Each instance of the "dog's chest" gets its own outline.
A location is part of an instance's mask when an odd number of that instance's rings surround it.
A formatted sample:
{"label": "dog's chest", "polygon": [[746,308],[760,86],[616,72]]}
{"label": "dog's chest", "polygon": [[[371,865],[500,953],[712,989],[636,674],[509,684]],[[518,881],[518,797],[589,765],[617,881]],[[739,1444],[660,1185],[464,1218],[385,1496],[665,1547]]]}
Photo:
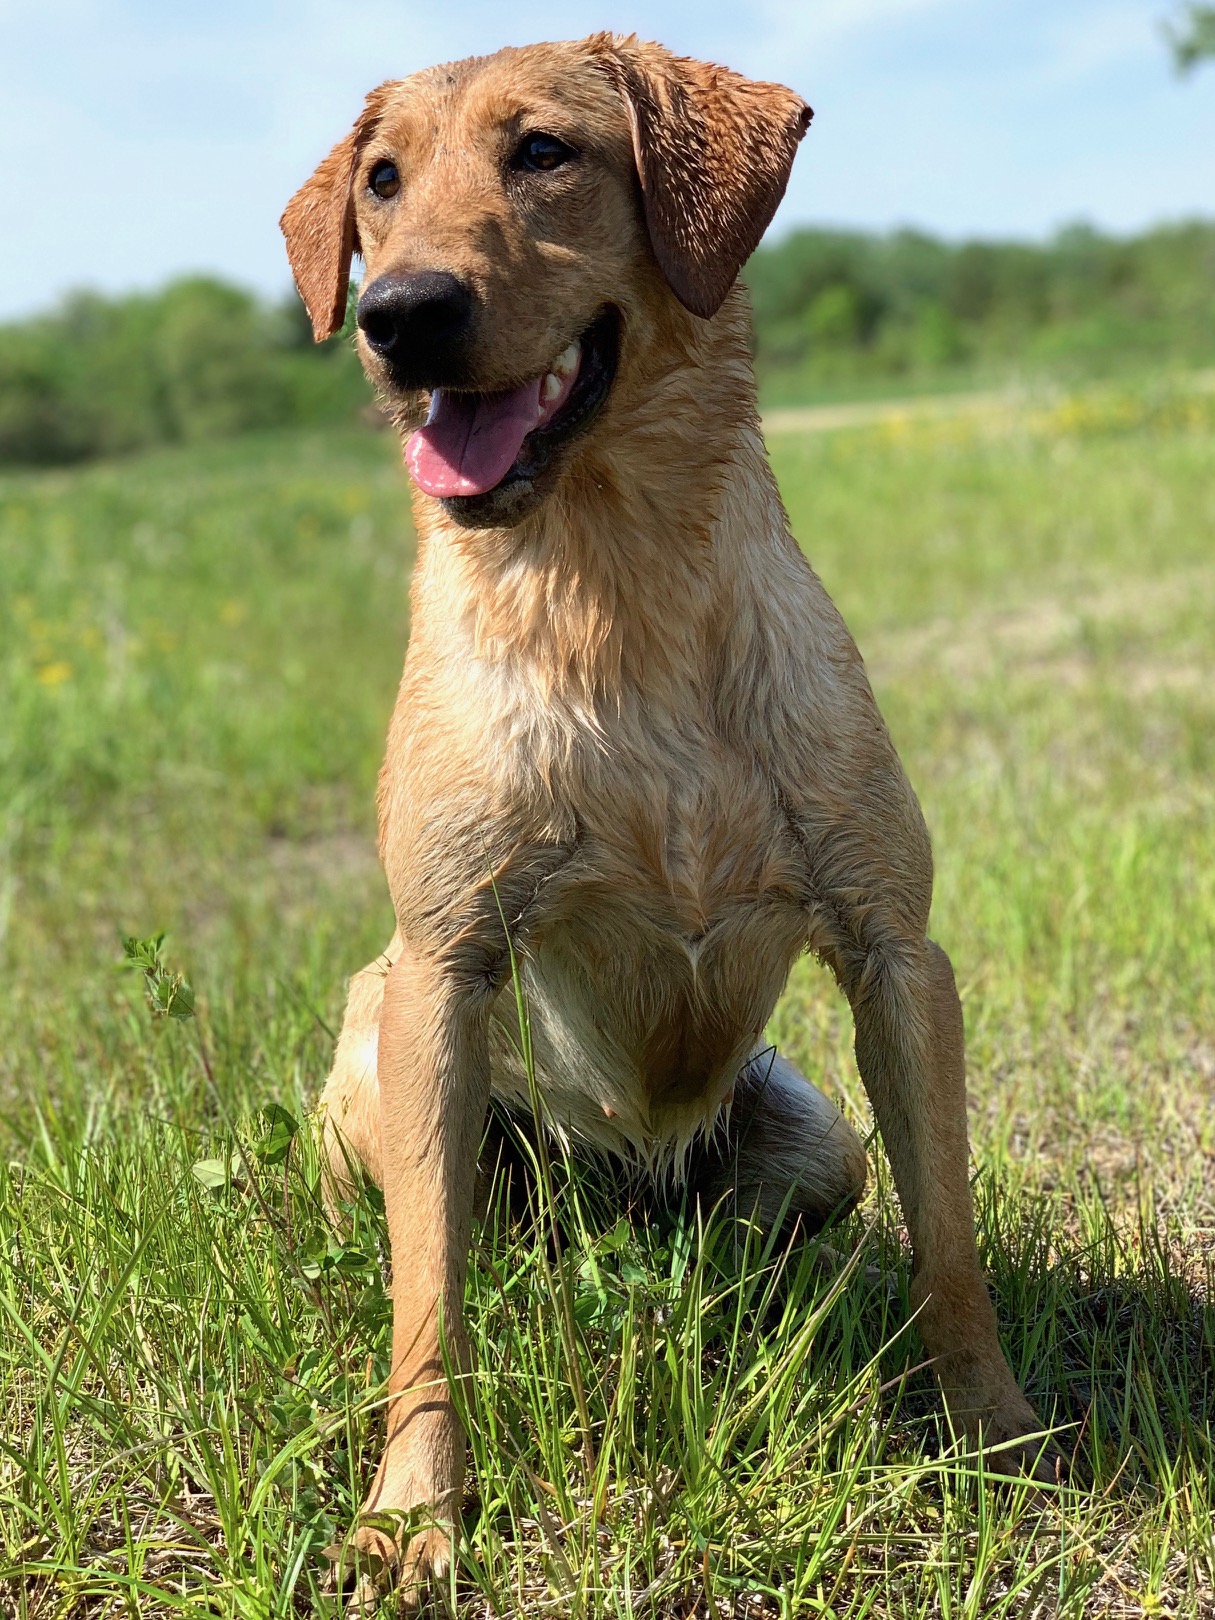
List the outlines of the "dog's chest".
{"label": "dog's chest", "polygon": [[640,907],[655,927],[672,932],[690,951],[745,910],[793,901],[801,887],[797,848],[782,817],[772,785],[754,766],[728,750],[706,730],[670,734],[658,739],[644,761],[625,756],[599,775],[579,807],[586,891],[599,891],[602,903],[618,898],[631,913]]}
{"label": "dog's chest", "polygon": [[578,853],[567,879],[578,891],[580,908],[640,910],[652,924],[693,945],[744,906],[796,903],[804,891],[804,863],[771,779],[741,747],[730,744],[695,692],[668,695],[661,703],[644,693],[628,696],[616,711],[596,713],[548,693],[516,672],[473,663],[466,670],[462,707],[477,718],[475,756],[516,785],[510,791],[546,821],[579,828]]}
{"label": "dog's chest", "polygon": [[[510,666],[489,667],[472,658],[451,677],[478,740],[468,759],[491,764],[505,802],[523,807],[528,826],[548,826],[567,853],[558,867],[548,866],[520,924],[519,945],[539,1081],[553,1116],[580,1136],[658,1156],[676,1149],[716,1115],[748,1054],[759,1042],[794,958],[806,944],[804,857],[784,815],[773,783],[742,747],[732,747],[702,697],[706,682],[690,680],[684,692],[662,694],[654,687],[597,712],[581,711]],[[500,997],[493,1070],[498,1093],[527,1106],[527,1083],[517,1066],[513,996]]]}
{"label": "dog's chest", "polygon": [[660,739],[662,747],[642,760],[635,749],[606,754],[582,782],[577,804],[578,845],[567,866],[546,884],[524,956],[542,1084],[558,1114],[595,1139],[626,1139],[634,1148],[660,1152],[687,1138],[721,1106],[745,1057],[756,1045],[806,934],[798,852],[767,780],[707,733],[686,729]]}

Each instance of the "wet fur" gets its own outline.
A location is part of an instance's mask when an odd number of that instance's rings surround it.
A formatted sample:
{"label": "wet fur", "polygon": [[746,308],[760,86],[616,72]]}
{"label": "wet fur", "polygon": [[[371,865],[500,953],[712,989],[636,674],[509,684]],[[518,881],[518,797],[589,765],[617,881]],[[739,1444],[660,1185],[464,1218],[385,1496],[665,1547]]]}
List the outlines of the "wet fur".
{"label": "wet fur", "polygon": [[[733,278],[777,202],[808,112],[797,97],[632,41],[602,36],[443,67],[373,92],[362,120],[291,203],[284,221],[294,267],[320,336],[339,318],[348,251],[361,249],[369,275],[430,265],[456,270],[478,293],[477,373],[487,389],[534,375],[609,301],[622,311],[625,338],[616,383],[599,420],[560,459],[530,514],[514,526],[471,530],[416,492],[412,633],[379,786],[380,847],[399,928],[383,959],[356,975],[323,1106],[337,1192],[360,1162],[384,1188],[393,1255],[394,1359],[389,1436],[367,1509],[433,1508],[438,1526],[402,1549],[372,1528],[358,1542],[403,1566],[407,1581],[446,1565],[445,1520],[458,1510],[465,1448],[441,1372],[439,1315],[457,1363],[478,1141],[491,1090],[517,1108],[529,1103],[515,1051],[504,916],[528,994],[539,1084],[555,1126],[576,1140],[656,1169],[679,1160],[734,1109],[748,1123],[707,1166],[705,1186],[738,1192],[770,1218],[788,1203],[818,1220],[860,1195],[866,1166],[856,1133],[783,1059],[762,1086],[753,1058],[793,960],[808,948],[828,963],[855,1010],[858,1062],[888,1151],[913,1241],[919,1326],[957,1422],[989,1442],[1014,1441],[1039,1427],[1005,1363],[976,1255],[969,1187],[961,1013],[948,960],[925,936],[933,881],[929,838],[848,631],[791,535],[759,433],[746,300]],[[514,192],[500,155],[519,127],[540,127],[580,143],[586,162],[549,191]],[[384,150],[399,158],[406,185],[391,211],[369,202],[359,179]],[[755,160],[741,192],[709,156],[730,141]],[[403,431],[418,421],[423,400],[392,396]],[[695,229],[670,224],[679,188]],[[1040,1469],[1032,1442],[1016,1458]]]}

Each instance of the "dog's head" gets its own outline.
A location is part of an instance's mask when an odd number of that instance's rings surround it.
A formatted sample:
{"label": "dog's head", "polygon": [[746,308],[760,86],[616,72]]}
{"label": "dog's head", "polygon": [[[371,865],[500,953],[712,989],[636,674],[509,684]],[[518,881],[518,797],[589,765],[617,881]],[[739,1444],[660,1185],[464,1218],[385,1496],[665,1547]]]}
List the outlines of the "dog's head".
{"label": "dog's head", "polygon": [[802,99],[780,85],[759,83],[630,38],[601,34],[578,43],[539,45],[434,68],[373,90],[357,123],[289,203],[281,221],[292,267],[319,341],[334,334],[344,319],[351,256],[359,253],[367,268],[357,308],[360,355],[371,379],[403,416],[428,404],[428,420],[409,438],[405,456],[415,482],[460,522],[479,526],[515,523],[553,488],[635,356],[643,352],[664,299],[708,320],[719,308],[783,196],[796,148],[812,116]]}

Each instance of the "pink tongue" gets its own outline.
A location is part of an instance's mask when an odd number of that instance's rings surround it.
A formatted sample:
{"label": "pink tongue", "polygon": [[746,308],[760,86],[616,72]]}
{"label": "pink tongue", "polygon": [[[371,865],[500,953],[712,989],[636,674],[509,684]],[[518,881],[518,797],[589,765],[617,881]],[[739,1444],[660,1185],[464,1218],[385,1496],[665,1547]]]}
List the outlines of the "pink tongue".
{"label": "pink tongue", "polygon": [[477,396],[440,389],[433,393],[430,420],[408,438],[405,454],[407,467],[417,486],[427,494],[441,498],[482,494],[498,484],[516,460],[526,435],[536,427],[541,419],[540,392],[542,378],[538,377],[507,393]]}

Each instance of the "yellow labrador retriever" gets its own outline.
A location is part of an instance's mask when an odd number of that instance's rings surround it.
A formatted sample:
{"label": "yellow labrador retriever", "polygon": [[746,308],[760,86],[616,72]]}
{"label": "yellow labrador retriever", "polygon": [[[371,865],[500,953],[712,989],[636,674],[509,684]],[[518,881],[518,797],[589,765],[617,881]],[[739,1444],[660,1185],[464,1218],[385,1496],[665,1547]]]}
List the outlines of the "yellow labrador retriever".
{"label": "yellow labrador retriever", "polygon": [[458,1363],[465,1351],[461,1317],[478,1149],[490,1093],[526,1108],[529,1094],[512,1038],[508,928],[530,1005],[536,1068],[548,1115],[571,1138],[657,1168],[677,1160],[721,1120],[735,1124],[707,1181],[720,1188],[737,1167],[741,1190],[769,1219],[783,1206],[818,1222],[858,1198],[866,1176],[863,1145],[837,1112],[787,1061],[758,1062],[765,1026],[796,956],[809,949],[829,965],[854,1009],[857,1061],[886,1146],[913,1241],[918,1325],[956,1422],[1030,1471],[1051,1471],[1031,1436],[1041,1427],[1007,1366],[976,1252],[969,1185],[962,1017],[949,960],[926,936],[933,876],[929,837],[847,629],[791,536],[757,423],[748,304],[735,279],[775,211],[812,112],[795,93],[628,38],[604,34],[440,66],[372,91],[356,124],[289,203],[282,220],[293,271],[320,340],[343,323],[352,253],[367,265],[357,311],[360,356],[402,430],[419,540],[410,643],[379,786],[380,846],[398,925],[385,957],[355,977],[323,1108],[335,1182],[358,1160],[383,1188],[393,1259],[394,1345],[386,1445],[366,1506],[379,1515],[426,1506],[434,1522],[403,1547],[369,1525],[357,1537],[411,1582],[447,1567],[466,1447],[442,1374],[440,1332]]}

